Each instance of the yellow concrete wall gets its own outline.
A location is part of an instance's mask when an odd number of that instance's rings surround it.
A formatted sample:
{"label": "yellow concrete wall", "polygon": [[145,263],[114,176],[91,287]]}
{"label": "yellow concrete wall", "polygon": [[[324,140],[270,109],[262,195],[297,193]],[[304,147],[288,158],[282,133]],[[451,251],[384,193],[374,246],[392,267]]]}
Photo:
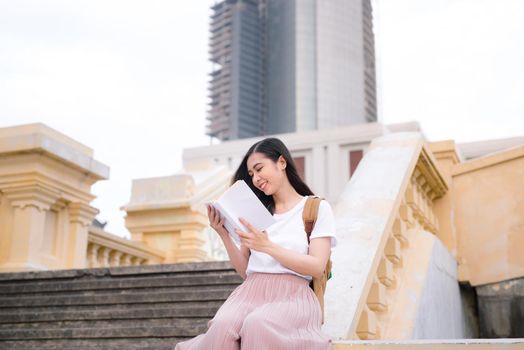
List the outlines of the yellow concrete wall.
{"label": "yellow concrete wall", "polygon": [[521,251],[524,247],[524,147],[520,147],[459,164],[454,167],[452,186],[453,195],[452,204],[455,228],[458,234],[459,279],[469,281],[473,285],[491,283],[524,276],[524,255]]}

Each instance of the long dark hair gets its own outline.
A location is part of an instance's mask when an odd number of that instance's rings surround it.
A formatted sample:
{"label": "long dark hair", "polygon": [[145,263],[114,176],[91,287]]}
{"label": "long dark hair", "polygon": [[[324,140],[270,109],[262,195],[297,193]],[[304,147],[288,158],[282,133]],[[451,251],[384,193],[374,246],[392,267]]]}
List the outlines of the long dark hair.
{"label": "long dark hair", "polygon": [[310,188],[302,181],[297,172],[295,164],[288,149],[280,139],[274,138],[266,138],[252,145],[247,152],[235,173],[232,180],[232,184],[238,180],[244,180],[254,192],[264,205],[272,214],[274,213],[275,205],[273,197],[266,195],[260,190],[253,185],[252,180],[248,173],[247,165],[247,161],[250,155],[256,152],[261,153],[276,163],[280,156],[284,158],[287,164],[285,169],[288,180],[297,193],[304,196],[307,195],[314,195]]}

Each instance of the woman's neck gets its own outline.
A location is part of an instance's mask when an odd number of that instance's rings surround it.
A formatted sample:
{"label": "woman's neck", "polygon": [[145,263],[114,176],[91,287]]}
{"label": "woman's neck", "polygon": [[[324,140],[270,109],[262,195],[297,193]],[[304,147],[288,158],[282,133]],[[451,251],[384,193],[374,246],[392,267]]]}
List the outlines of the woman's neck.
{"label": "woman's neck", "polygon": [[273,197],[275,205],[275,213],[280,213],[285,212],[290,209],[294,207],[303,197],[288,183],[287,185],[283,186],[280,190],[273,194]]}

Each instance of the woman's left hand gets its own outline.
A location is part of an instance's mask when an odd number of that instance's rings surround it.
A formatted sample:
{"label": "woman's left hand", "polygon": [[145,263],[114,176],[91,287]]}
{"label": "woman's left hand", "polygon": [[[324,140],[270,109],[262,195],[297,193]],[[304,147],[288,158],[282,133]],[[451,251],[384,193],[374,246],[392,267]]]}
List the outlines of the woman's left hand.
{"label": "woman's left hand", "polygon": [[266,251],[270,247],[272,243],[269,239],[266,231],[259,231],[248,222],[241,218],[239,218],[240,222],[248,229],[248,232],[244,232],[240,230],[236,229],[236,233],[240,236],[241,244],[251,249],[262,252]]}

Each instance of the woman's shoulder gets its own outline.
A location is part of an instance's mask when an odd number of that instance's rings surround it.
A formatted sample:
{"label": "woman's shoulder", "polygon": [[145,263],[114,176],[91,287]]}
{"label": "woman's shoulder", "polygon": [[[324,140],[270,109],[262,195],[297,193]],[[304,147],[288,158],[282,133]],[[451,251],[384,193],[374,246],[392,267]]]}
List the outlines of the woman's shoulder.
{"label": "woman's shoulder", "polygon": [[321,199],[317,216],[320,217],[325,215],[332,216],[333,214],[333,212],[331,204],[325,199],[321,197],[318,197]]}
{"label": "woman's shoulder", "polygon": [[323,198],[321,198],[320,206],[327,207],[331,208],[331,205],[327,199]]}
{"label": "woman's shoulder", "polygon": [[[320,203],[319,209],[316,222],[311,236],[312,238],[321,237],[336,237],[335,233],[336,231],[336,223],[331,204],[327,200],[323,199]],[[332,239],[332,247],[336,246],[336,239]]]}
{"label": "woman's shoulder", "polygon": [[325,199],[322,199],[319,206],[319,215],[326,214],[332,215],[333,212],[331,204]]}

